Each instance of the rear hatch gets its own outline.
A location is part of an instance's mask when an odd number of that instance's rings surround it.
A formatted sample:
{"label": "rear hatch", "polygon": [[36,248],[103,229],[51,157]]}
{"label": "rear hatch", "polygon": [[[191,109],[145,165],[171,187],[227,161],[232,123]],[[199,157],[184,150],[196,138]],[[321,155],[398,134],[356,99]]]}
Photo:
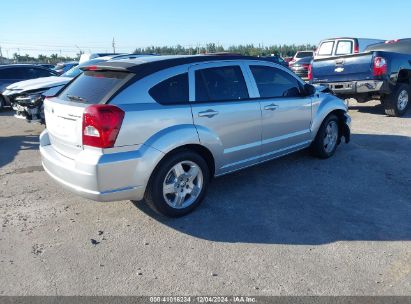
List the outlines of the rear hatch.
{"label": "rear hatch", "polygon": [[372,70],[373,66],[373,53],[361,53],[346,56],[342,56],[322,59],[314,59],[312,66],[312,77],[313,83],[321,83],[338,82],[353,81],[374,79]]}
{"label": "rear hatch", "polygon": [[83,149],[82,136],[83,132],[82,128],[83,114],[85,109],[90,105],[107,103],[111,96],[117,92],[132,76],[129,72],[109,71],[85,71],[72,82],[61,92],[55,97],[46,98],[44,105],[45,117],[47,128],[52,146],[58,152],[66,157],[73,158]]}

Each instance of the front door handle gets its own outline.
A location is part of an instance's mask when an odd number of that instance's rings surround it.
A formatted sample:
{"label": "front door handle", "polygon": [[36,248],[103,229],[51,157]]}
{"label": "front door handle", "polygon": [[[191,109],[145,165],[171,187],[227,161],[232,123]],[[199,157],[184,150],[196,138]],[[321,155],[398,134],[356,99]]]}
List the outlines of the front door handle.
{"label": "front door handle", "polygon": [[213,109],[208,109],[208,110],[200,112],[198,114],[199,117],[206,117],[211,118],[219,114],[219,112],[217,111],[211,110]]}
{"label": "front door handle", "polygon": [[265,105],[264,110],[268,110],[273,111],[277,109],[278,107],[279,106],[275,104],[271,104],[266,106]]}

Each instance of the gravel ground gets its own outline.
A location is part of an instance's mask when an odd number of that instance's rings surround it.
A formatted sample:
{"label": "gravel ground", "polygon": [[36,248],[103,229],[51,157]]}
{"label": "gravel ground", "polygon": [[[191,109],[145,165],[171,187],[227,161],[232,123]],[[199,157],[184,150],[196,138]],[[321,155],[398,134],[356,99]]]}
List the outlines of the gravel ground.
{"label": "gravel ground", "polygon": [[335,157],[328,160],[316,160],[304,151],[215,180],[203,205],[191,215],[178,219],[168,219],[155,215],[141,203],[135,205],[128,201],[109,203],[92,202],[75,196],[59,187],[42,170],[38,149],[38,136],[43,128],[14,118],[11,112],[0,112],[0,212],[1,216],[0,251],[0,295],[197,295],[201,294],[236,295],[411,295],[411,113],[403,118],[386,117],[377,102],[365,104],[353,103],[350,112],[353,118],[352,143],[340,146]]}

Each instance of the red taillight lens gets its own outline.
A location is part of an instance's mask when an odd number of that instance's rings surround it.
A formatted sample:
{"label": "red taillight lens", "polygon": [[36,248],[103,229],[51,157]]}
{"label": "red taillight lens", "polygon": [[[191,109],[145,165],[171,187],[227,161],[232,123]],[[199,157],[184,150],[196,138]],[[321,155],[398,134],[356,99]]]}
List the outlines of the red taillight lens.
{"label": "red taillight lens", "polygon": [[359,53],[359,46],[357,43],[354,47],[354,53]]}
{"label": "red taillight lens", "polygon": [[98,70],[97,66],[89,66],[85,68],[89,71],[94,71]]}
{"label": "red taillight lens", "polygon": [[374,58],[373,75],[376,76],[381,76],[386,74],[387,72],[387,65],[386,60],[382,57],[376,57]]}
{"label": "red taillight lens", "polygon": [[310,81],[313,79],[312,70],[312,66],[313,65],[309,64],[308,69],[308,76],[307,76]]}
{"label": "red taillight lens", "polygon": [[101,148],[109,148],[113,147],[120,129],[124,116],[124,111],[117,107],[112,105],[107,105],[99,104],[97,105],[92,105],[86,108],[83,115],[83,123],[82,134],[83,145],[91,146]]}

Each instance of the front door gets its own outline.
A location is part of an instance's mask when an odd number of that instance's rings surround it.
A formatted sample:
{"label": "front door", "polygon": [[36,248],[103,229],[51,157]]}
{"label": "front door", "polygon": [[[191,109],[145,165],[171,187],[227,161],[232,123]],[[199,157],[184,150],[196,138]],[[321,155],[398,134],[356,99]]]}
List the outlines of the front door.
{"label": "front door", "polygon": [[303,92],[303,83],[289,72],[276,67],[260,64],[250,64],[249,67],[259,93],[262,112],[262,160],[272,158],[301,148],[309,144],[311,137],[310,131],[311,121],[311,112],[312,102],[310,96],[306,96]]}

